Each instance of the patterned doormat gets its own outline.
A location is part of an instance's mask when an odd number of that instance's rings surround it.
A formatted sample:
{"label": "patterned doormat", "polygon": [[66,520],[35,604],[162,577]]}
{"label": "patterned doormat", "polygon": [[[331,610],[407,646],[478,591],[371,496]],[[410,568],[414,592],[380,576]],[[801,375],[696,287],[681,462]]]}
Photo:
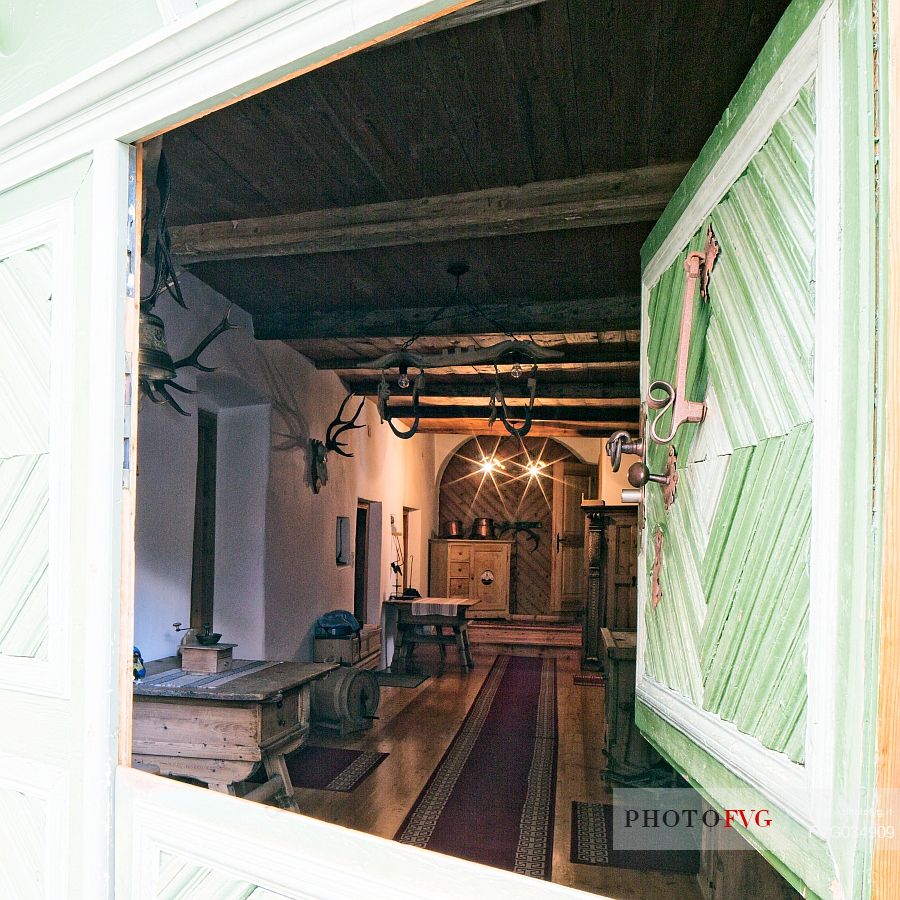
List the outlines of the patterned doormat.
{"label": "patterned doormat", "polygon": [[364,781],[389,754],[379,752],[306,745],[284,757],[294,788],[307,788],[343,792],[351,791]]}
{"label": "patterned doormat", "polygon": [[551,878],[557,750],[556,663],[552,658],[498,656],[461,727],[395,837],[398,841],[538,878]]}
{"label": "patterned doormat", "polygon": [[697,874],[701,862],[699,848],[692,850],[652,849],[617,849],[613,842],[613,808],[610,804],[573,801],[572,806],[571,861],[575,863],[648,871],[657,871],[687,874]]}

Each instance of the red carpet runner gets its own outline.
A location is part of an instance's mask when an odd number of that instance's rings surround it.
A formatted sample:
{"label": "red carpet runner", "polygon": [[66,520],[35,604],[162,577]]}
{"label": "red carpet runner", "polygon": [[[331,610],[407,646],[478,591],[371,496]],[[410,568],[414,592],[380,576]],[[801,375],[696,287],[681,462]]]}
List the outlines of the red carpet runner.
{"label": "red carpet runner", "polygon": [[463,724],[395,837],[398,841],[539,878],[551,878],[557,749],[556,670],[554,659],[498,656]]}

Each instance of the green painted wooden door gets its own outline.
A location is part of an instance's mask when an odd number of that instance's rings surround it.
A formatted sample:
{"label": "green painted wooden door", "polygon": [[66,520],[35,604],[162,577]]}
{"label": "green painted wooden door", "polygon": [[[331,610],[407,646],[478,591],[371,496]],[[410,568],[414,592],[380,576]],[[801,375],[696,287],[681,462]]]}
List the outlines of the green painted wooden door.
{"label": "green painted wooden door", "polygon": [[[674,447],[677,473],[676,499],[667,507],[659,485],[647,485],[639,581],[638,724],[654,744],[718,807],[772,810],[773,825],[742,831],[800,889],[825,896],[839,883],[846,896],[866,896],[869,842],[864,823],[872,749],[865,709],[873,687],[863,663],[871,636],[852,622],[864,621],[875,595],[868,583],[872,549],[863,520],[871,511],[871,430],[859,413],[874,405],[874,317],[871,276],[873,207],[870,62],[863,48],[878,36],[850,2],[798,2],[788,10],[714,134],[643,249],[643,393],[657,380],[675,384],[688,253],[704,250],[710,227],[720,248],[703,299],[697,290],[684,396],[707,404],[703,423],[681,425],[669,446],[648,439],[647,464],[661,474]],[[668,433],[671,413],[644,406],[659,435]],[[842,591],[841,578],[857,586]]]}
{"label": "green painted wooden door", "polygon": [[121,543],[122,439],[123,315],[125,304],[128,149],[111,143],[84,157],[0,196],[0,723],[0,896],[25,900],[111,897],[112,784],[117,755],[115,697]]}

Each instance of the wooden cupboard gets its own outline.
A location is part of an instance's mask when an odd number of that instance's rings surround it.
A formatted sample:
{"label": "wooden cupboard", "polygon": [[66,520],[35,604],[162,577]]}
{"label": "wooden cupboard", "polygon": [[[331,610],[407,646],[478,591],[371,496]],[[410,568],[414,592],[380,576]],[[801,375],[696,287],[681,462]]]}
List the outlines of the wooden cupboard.
{"label": "wooden cupboard", "polygon": [[469,610],[469,618],[509,618],[511,541],[501,540],[430,539],[429,592],[431,596],[479,600],[478,605]]}
{"label": "wooden cupboard", "polygon": [[637,626],[637,589],[638,511],[636,506],[607,506],[603,500],[590,500],[581,504],[588,521],[588,597],[584,616],[583,665],[588,668],[604,667],[605,662],[600,629],[607,628],[614,631],[634,630]]}

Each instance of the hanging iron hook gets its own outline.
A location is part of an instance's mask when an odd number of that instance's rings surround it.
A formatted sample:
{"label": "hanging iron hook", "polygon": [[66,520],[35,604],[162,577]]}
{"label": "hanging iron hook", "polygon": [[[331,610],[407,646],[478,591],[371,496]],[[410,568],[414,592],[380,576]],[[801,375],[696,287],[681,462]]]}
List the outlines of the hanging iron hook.
{"label": "hanging iron hook", "polygon": [[378,406],[380,418],[382,423],[386,422],[395,436],[401,439],[409,439],[418,432],[420,420],[420,395],[425,383],[424,371],[420,369],[418,374],[413,382],[412,405],[412,410],[414,417],[413,422],[409,429],[405,430],[399,428],[393,423],[391,411],[388,404],[391,394],[383,369],[378,389]]}
{"label": "hanging iron hook", "polygon": [[527,383],[529,396],[529,402],[525,410],[522,426],[518,427],[511,424],[509,410],[499,380],[499,371],[495,363],[495,386],[491,393],[490,406],[491,412],[488,420],[489,426],[499,416],[505,428],[512,437],[524,437],[529,433],[532,423],[532,415],[536,397],[537,381],[537,364],[533,364]]}

